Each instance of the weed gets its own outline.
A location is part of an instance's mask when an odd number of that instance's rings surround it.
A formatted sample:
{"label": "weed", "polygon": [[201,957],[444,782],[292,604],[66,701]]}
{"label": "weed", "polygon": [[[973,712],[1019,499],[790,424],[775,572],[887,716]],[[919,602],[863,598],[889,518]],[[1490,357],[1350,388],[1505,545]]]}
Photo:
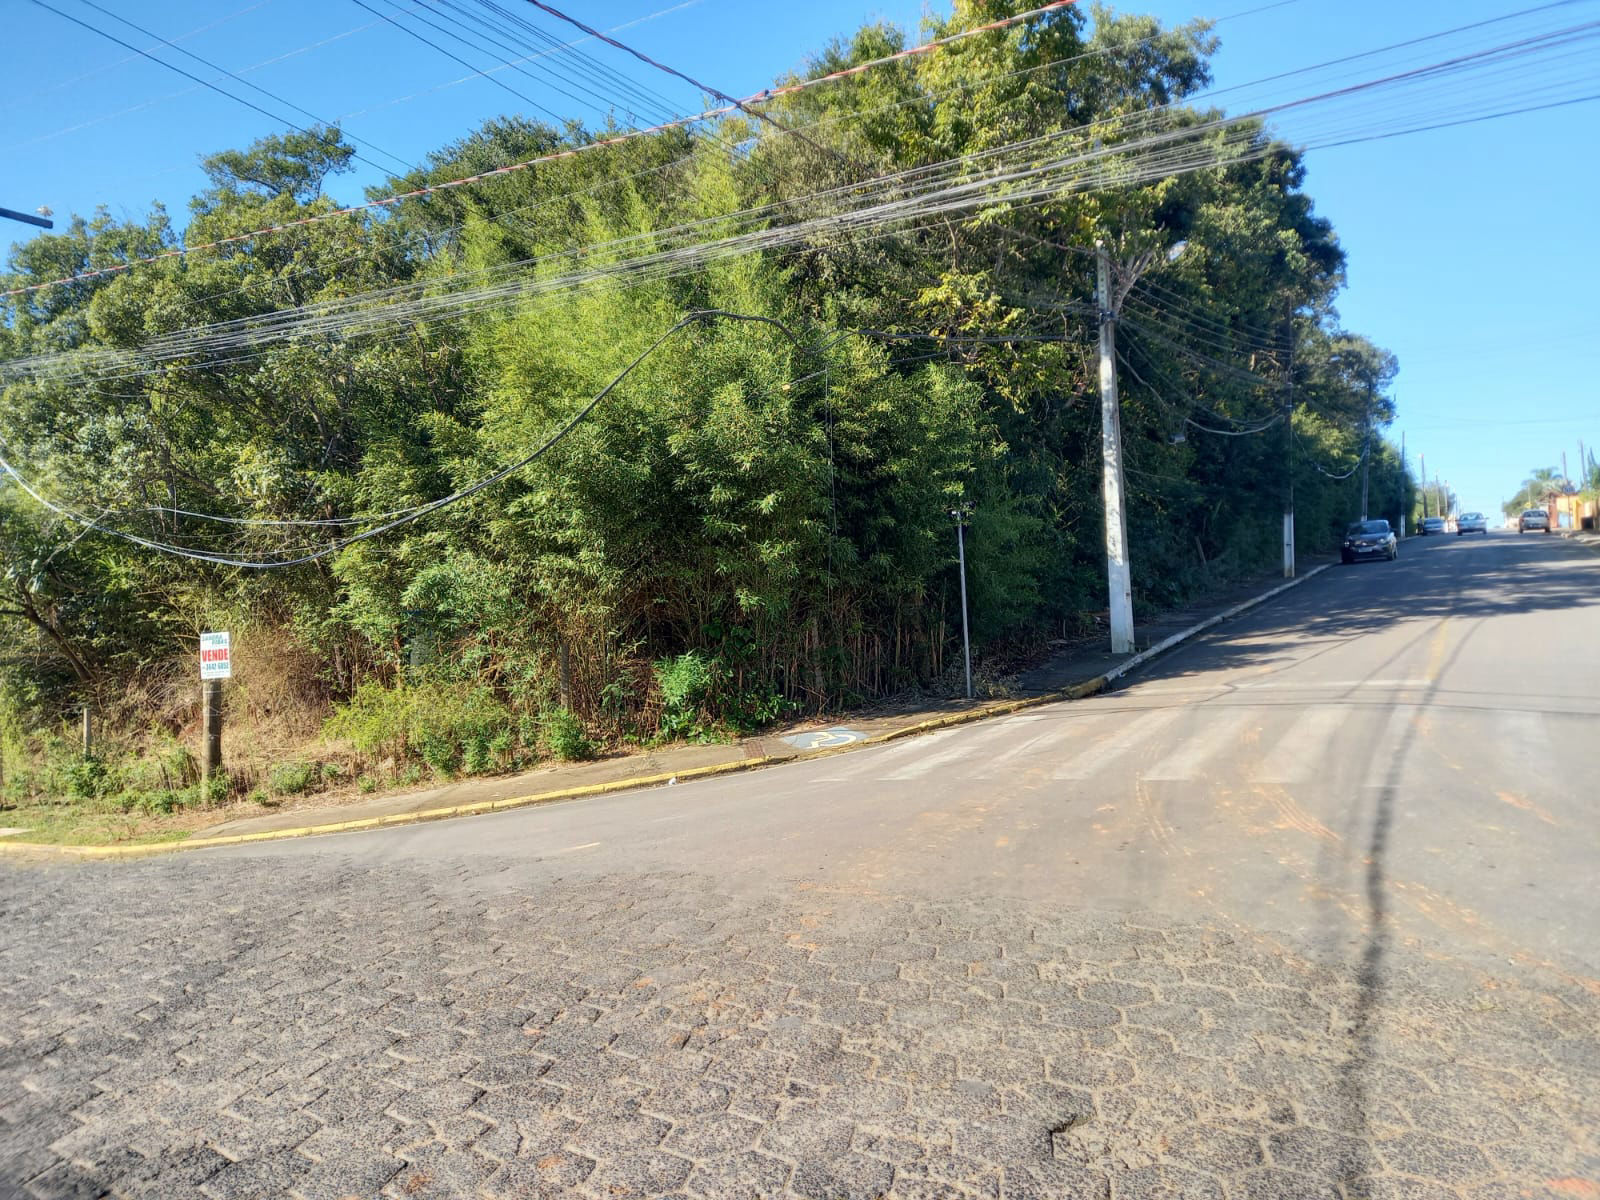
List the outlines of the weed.
{"label": "weed", "polygon": [[545,713],[541,722],[544,742],[552,756],[561,761],[578,761],[593,758],[595,751],[595,745],[588,736],[581,720],[576,714],[565,708],[554,708]]}
{"label": "weed", "polygon": [[313,764],[301,762],[275,764],[269,769],[268,778],[271,791],[280,795],[297,795],[305,792],[310,785],[316,772]]}

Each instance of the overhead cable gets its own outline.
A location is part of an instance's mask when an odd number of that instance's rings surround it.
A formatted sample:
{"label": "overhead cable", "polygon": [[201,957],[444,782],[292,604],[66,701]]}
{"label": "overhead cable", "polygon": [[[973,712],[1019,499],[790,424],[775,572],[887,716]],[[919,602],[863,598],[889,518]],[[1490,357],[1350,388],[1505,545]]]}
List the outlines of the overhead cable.
{"label": "overhead cable", "polygon": [[642,351],[590,400],[530,453],[468,486],[436,500],[404,510],[372,528],[336,540],[319,549],[290,558],[264,561],[174,546],[108,526],[67,507],[48,500],[0,453],[0,472],[10,476],[25,493],[42,506],[78,524],[91,527],[104,534],[149,549],[215,565],[250,570],[285,568],[313,562],[464,500],[536,461],[571,433],[636,368],[667,340],[689,325],[717,318],[774,325],[793,341],[795,335],[783,322],[771,317],[718,310],[697,310],[680,319]]}
{"label": "overhead cable", "polygon": [[[485,180],[664,131],[711,120],[735,110],[733,105],[725,105],[646,128],[626,131],[574,147],[488,170],[321,214],[191,246],[158,255],[133,259],[99,269],[0,292],[0,298],[29,293],[47,287],[100,277],[193,252],[251,240],[277,232],[364,211],[379,209],[448,189],[471,185]],[[1077,0],[1055,0],[1050,4],[947,36],[881,58],[780,87],[768,88],[742,99],[747,104],[793,94],[821,84],[834,82],[882,65],[926,53],[986,31],[1003,28],[1073,5]],[[44,0],[30,0],[42,6]]]}
{"label": "overhead cable", "polygon": [[[211,90],[251,109],[267,117],[276,123],[284,124],[299,132],[310,133],[309,129],[219,86],[213,81],[207,80],[175,64],[160,58],[154,54],[120,38],[113,34],[61,10],[42,0],[30,0],[31,3],[119,45],[134,52]],[[239,78],[231,73],[179,47],[174,47],[181,52],[230,77]],[[389,173],[385,168],[357,153],[355,157],[385,174]],[[158,37],[129,22],[123,21],[148,36]],[[247,81],[240,80],[264,94],[273,95]],[[290,106],[303,113],[306,111],[291,104]],[[289,103],[273,96],[283,103]],[[353,142],[359,140],[352,136]],[[380,149],[379,153],[388,154]],[[395,161],[404,162],[396,157]]]}

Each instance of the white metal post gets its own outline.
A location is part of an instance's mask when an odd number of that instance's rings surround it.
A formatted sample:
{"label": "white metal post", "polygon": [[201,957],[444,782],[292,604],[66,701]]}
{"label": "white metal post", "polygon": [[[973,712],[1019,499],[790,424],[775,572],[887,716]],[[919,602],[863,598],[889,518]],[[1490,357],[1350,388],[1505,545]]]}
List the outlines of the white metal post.
{"label": "white metal post", "polygon": [[1103,243],[1097,243],[1097,303],[1099,311],[1100,382],[1102,397],[1103,485],[1111,646],[1113,653],[1126,654],[1134,651],[1134,631],[1131,598],[1131,575],[1128,552],[1120,430],[1120,417],[1115,366],[1115,313],[1112,305],[1109,255]]}

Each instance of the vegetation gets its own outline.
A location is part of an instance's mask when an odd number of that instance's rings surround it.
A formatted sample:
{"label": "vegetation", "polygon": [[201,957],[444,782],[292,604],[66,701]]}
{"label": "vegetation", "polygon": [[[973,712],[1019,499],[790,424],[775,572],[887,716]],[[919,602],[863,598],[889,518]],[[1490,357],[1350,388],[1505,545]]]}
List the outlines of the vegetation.
{"label": "vegetation", "polygon": [[[1314,214],[1299,156],[1259,131],[1252,154],[1171,179],[1013,203],[999,192],[984,207],[855,235],[818,221],[802,241],[703,261],[691,271],[631,271],[565,288],[562,275],[746,228],[760,205],[767,223],[827,213],[821,194],[845,182],[979,153],[1005,141],[1148,109],[1181,126],[1216,44],[1206,28],[1073,9],[773,102],[773,120],[805,137],[741,119],[642,137],[393,205],[217,245],[217,240],[329,212],[352,149],[335,131],[272,137],[203,160],[211,186],[191,201],[181,256],[0,300],[0,361],[50,354],[50,365],[14,372],[0,397],[3,453],[41,494],[133,537],[241,558],[289,558],[332,547],[347,527],[219,523],[305,521],[409,510],[482,478],[549,437],[690,310],[713,308],[782,320],[783,326],[703,320],[663,343],[549,453],[462,502],[296,567],[266,572],[185,560],[79,527],[0,484],[0,742],[8,796],[90,796],[108,803],[196,804],[191,768],[133,782],[108,764],[69,766],[64,722],[89,702],[131,763],[148,764],[196,734],[195,638],[202,629],[233,629],[239,662],[229,692],[231,727],[260,734],[231,755],[235,790],[297,795],[337,784],[307,766],[305,744],[322,730],[344,748],[360,787],[512,768],[544,755],[582,759],[608,743],[708,736],[948,679],[959,660],[952,507],[975,506],[967,547],[975,638],[987,648],[1088,632],[1104,603],[1093,244],[1106,242],[1129,289],[1118,336],[1136,605],[1147,613],[1274,562],[1281,499],[1292,478],[1302,551],[1327,550],[1359,506],[1363,447],[1370,445],[1371,513],[1395,520],[1414,505],[1409,479],[1380,431],[1392,418],[1393,358],[1337,323],[1343,257],[1329,222]],[[380,288],[424,298],[485,278],[519,285],[520,299],[351,331],[201,348],[186,332],[316,304],[380,313]],[[98,214],[13,248],[0,291],[78,274],[179,246],[173,222],[159,209],[138,222]],[[466,135],[383,195],[588,143],[595,132],[503,116]],[[809,69],[825,73],[900,48],[900,33],[872,25],[826,48]],[[961,2],[935,35],[988,19],[1006,4]]]}
{"label": "vegetation", "polygon": [[1517,493],[1502,506],[1504,514],[1510,517],[1532,508],[1545,509],[1551,496],[1576,492],[1580,490],[1573,482],[1563,477],[1560,471],[1553,467],[1534,469],[1524,481]]}

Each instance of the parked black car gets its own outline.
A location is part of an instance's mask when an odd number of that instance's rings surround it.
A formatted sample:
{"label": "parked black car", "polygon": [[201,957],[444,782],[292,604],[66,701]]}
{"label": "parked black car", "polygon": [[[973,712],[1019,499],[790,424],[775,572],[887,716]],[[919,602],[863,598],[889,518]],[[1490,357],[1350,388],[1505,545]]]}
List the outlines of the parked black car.
{"label": "parked black car", "polygon": [[1348,529],[1341,548],[1341,559],[1347,565],[1360,559],[1381,557],[1392,561],[1398,557],[1397,539],[1387,520],[1356,521]]}

